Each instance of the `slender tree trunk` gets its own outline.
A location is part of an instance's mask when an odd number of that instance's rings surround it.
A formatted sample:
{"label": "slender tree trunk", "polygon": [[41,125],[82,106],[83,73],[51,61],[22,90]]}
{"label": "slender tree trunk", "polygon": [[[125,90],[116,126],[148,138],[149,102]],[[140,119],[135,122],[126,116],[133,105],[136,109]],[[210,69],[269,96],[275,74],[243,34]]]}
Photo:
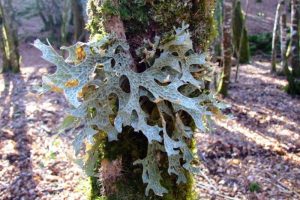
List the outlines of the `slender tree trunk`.
{"label": "slender tree trunk", "polygon": [[232,21],[233,37],[233,43],[235,47],[234,47],[237,59],[237,63],[235,77],[235,82],[239,81],[238,80],[239,68],[241,63],[248,63],[250,60],[250,50],[248,38],[248,34],[246,28],[247,13],[248,11],[249,1],[247,0],[246,3],[246,15],[243,14],[241,6],[241,2],[239,0],[233,3],[233,17]]}
{"label": "slender tree trunk", "polygon": [[63,4],[62,14],[62,18],[61,33],[61,40],[63,44],[67,43],[68,39],[69,31],[69,27],[71,19],[71,0],[65,0]]}
{"label": "slender tree trunk", "polygon": [[215,18],[217,25],[217,36],[214,42],[214,56],[219,57],[221,56],[222,52],[222,46],[221,48],[222,40],[222,31],[223,13],[223,0],[217,0],[216,3],[215,14]]}
{"label": "slender tree trunk", "polygon": [[80,0],[71,0],[72,12],[73,16],[74,32],[74,40],[77,41],[82,39],[84,35],[84,31],[85,21],[84,23],[83,9]]}
{"label": "slender tree trunk", "polygon": [[231,32],[232,28],[231,24],[232,14],[232,1],[226,1],[224,4],[224,13],[223,32],[223,70],[220,83],[219,86],[218,92],[224,96],[228,96],[228,89],[230,81],[231,69],[232,46],[232,36]]}
{"label": "slender tree trunk", "polygon": [[278,31],[279,26],[279,22],[281,9],[282,7],[283,1],[280,1],[277,6],[276,11],[276,13],[275,17],[273,30],[272,37],[272,54],[271,69],[271,73],[276,73],[276,58],[277,54],[276,49],[276,43],[278,38],[278,34],[279,30]]}
{"label": "slender tree trunk", "polygon": [[300,77],[300,61],[299,42],[299,19],[300,15],[299,13],[300,5],[300,1],[298,0],[292,0],[291,3],[291,49],[291,64],[293,71],[293,73],[292,73],[294,77]]}
{"label": "slender tree trunk", "polygon": [[246,10],[244,15],[241,5],[241,1],[239,0],[233,2],[232,26],[233,32],[233,43],[236,56],[240,63],[248,63],[250,59],[250,51],[248,39],[248,34],[246,29],[246,25],[247,15],[249,3],[250,2],[246,1]]}
{"label": "slender tree trunk", "polygon": [[[150,3],[147,0],[144,6],[137,3],[130,3],[123,1],[110,1],[88,0],[88,9],[89,21],[87,26],[91,33],[91,38],[96,39],[107,33],[115,33],[119,39],[126,41],[129,45],[130,49],[125,53],[131,57],[131,64],[133,70],[138,72],[145,70],[145,66],[139,64],[140,62],[136,53],[137,48],[141,46],[144,40],[153,41],[155,36],[161,36],[166,33],[172,31],[174,26],[182,26],[183,20],[189,24],[195,50],[200,51],[205,51],[209,44],[211,37],[213,28],[213,13],[214,3],[209,0],[193,0],[190,7],[181,1],[161,1]],[[106,171],[112,168],[113,163],[122,162],[125,179],[121,180],[117,183],[118,187],[113,189],[113,195],[105,194],[107,199],[130,200],[156,199],[175,200],[196,200],[195,187],[193,175],[189,171],[184,171],[188,182],[177,185],[174,177],[168,175],[166,166],[168,166],[167,162],[166,155],[161,154],[160,165],[162,169],[162,184],[170,192],[162,197],[155,196],[151,192],[147,198],[144,194],[145,186],[142,181],[142,175],[140,169],[131,165],[136,158],[143,158],[151,149],[151,144],[147,150],[147,140],[142,136],[138,136],[132,129],[128,128],[123,130],[117,142],[106,142],[100,152],[99,165],[96,170]],[[99,197],[102,191],[97,177],[92,177],[93,194],[92,199]],[[153,105],[149,102],[148,106],[154,115],[158,114]],[[196,151],[193,140],[191,139],[189,149]],[[104,187],[110,184],[103,180]],[[131,16],[126,15],[131,12]]]}
{"label": "slender tree trunk", "polygon": [[298,94],[300,94],[300,70],[299,39],[299,17],[300,17],[299,13],[300,5],[300,1],[298,0],[292,0],[291,3],[291,63],[292,71],[290,71],[288,67],[285,68],[285,72],[288,82],[287,88],[287,92],[293,95]]}
{"label": "slender tree trunk", "polygon": [[14,17],[12,6],[10,1],[4,0],[0,0],[0,29],[1,27],[0,33],[1,31],[0,36],[1,42],[0,47],[3,53],[2,57],[3,61],[3,67],[2,72],[9,72],[18,73],[20,70],[20,58],[18,50],[18,41],[17,30],[16,25],[15,27],[13,23]]}
{"label": "slender tree trunk", "polygon": [[286,53],[287,53],[287,23],[286,6],[284,1],[283,4],[283,8],[280,20],[280,36],[281,54],[281,62],[282,70],[286,72],[288,69],[288,65]]}

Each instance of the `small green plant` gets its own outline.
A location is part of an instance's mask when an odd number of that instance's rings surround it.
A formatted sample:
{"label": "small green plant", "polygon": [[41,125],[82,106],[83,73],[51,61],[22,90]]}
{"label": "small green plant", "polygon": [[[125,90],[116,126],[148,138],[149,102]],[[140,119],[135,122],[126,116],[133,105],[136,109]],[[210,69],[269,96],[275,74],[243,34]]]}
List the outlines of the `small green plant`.
{"label": "small green plant", "polygon": [[257,182],[251,182],[249,186],[249,191],[253,193],[256,192],[256,193],[261,191],[261,187],[259,183]]}
{"label": "small green plant", "polygon": [[[266,54],[271,55],[272,45],[272,34],[270,33],[263,33],[255,35],[251,35],[249,36],[250,50],[252,55],[256,55],[257,54],[262,53]],[[276,47],[279,48],[279,47],[280,46]]]}

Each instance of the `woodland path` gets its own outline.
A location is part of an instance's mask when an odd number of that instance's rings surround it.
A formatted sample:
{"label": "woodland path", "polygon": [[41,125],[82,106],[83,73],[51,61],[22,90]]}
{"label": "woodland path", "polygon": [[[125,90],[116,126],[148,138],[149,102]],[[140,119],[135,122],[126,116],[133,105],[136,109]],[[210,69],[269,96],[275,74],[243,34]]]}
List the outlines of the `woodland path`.
{"label": "woodland path", "polygon": [[[201,199],[225,199],[230,196],[236,199],[300,199],[300,99],[288,96],[282,89],[286,82],[283,78],[270,75],[268,62],[256,60],[253,64],[241,66],[239,83],[233,83],[230,89],[231,96],[224,100],[233,106],[225,112],[233,117],[224,121],[217,121],[215,129],[211,134],[196,134],[199,141],[199,150],[203,171],[197,182]],[[70,145],[70,137],[57,138],[52,137],[57,130],[56,128],[61,121],[67,104],[62,96],[52,93],[40,96],[31,92],[33,86],[41,82],[41,75],[47,72],[53,72],[54,68],[40,59],[40,53],[29,45],[22,45],[21,52],[23,59],[22,74],[0,76],[0,199],[22,199],[26,200],[39,199],[59,200],[64,199],[83,199],[82,191],[85,187],[85,177],[77,166],[67,158],[71,156]],[[260,185],[260,192],[249,192],[249,185]]]}

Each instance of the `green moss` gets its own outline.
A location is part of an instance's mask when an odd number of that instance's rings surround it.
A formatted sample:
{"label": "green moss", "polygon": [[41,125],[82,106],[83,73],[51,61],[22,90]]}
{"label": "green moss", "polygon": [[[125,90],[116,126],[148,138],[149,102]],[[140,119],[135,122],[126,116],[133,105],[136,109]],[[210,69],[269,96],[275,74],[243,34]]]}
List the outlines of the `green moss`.
{"label": "green moss", "polygon": [[213,15],[214,10],[213,9],[215,1],[209,0],[201,1],[198,3],[194,3],[190,0],[186,1],[176,0],[168,0],[164,1],[158,1],[152,4],[150,12],[152,17],[151,19],[159,25],[160,32],[166,32],[172,30],[174,26],[180,26],[182,22],[184,22],[190,25],[190,30],[192,34],[193,41],[196,48],[202,50],[206,50],[212,40],[216,35],[215,27],[215,23]]}
{"label": "green moss", "polygon": [[295,95],[300,95],[300,81],[295,78],[290,74],[288,74],[287,77],[288,83],[284,88],[285,91],[289,94],[294,96]]}
{"label": "green moss", "polygon": [[[187,171],[185,173],[187,179],[187,183],[178,185],[176,183],[176,176],[167,174],[168,162],[167,155],[161,155],[166,158],[161,161],[161,168],[163,180],[161,184],[166,188],[169,192],[162,197],[155,196],[152,191],[147,198],[145,195],[145,189],[146,185],[142,183],[142,167],[132,165],[133,161],[146,156],[147,150],[147,139],[141,134],[134,132],[132,128],[128,127],[119,136],[118,141],[108,142],[107,140],[102,142],[99,146],[99,153],[100,151],[99,160],[103,159],[114,160],[121,156],[122,158],[122,177],[115,184],[117,188],[117,192],[109,196],[100,196],[101,187],[97,177],[90,177],[91,189],[90,200],[137,200],[135,199],[144,200],[197,200],[197,194],[194,189],[194,179],[192,174]],[[191,140],[189,145],[193,153],[197,152],[195,140]],[[100,160],[98,165],[100,167]]]}
{"label": "green moss", "polygon": [[209,46],[212,40],[217,35],[215,21],[213,16],[215,0],[204,0],[194,4],[192,0],[183,1],[179,0],[151,1],[141,0],[120,0],[118,5],[113,5],[111,1],[105,0],[98,8],[95,4],[96,1],[89,1],[88,9],[94,13],[89,15],[89,22],[87,28],[91,31],[92,35],[103,31],[102,23],[105,18],[114,15],[120,16],[125,25],[126,33],[129,43],[131,38],[137,39],[140,36],[145,37],[138,41],[139,46],[143,39],[150,39],[156,35],[160,35],[173,30],[173,27],[179,27],[184,22],[190,25],[190,29],[193,41],[197,50],[205,51]]}
{"label": "green moss", "polygon": [[[260,34],[255,35],[251,35],[247,38],[249,38],[250,48],[250,53],[253,55],[257,54],[260,52],[262,52],[266,54],[271,55],[272,47],[272,33],[262,33]],[[277,44],[276,49],[280,49],[279,44]]]}
{"label": "green moss", "polygon": [[96,35],[99,39],[100,37],[106,34],[103,25],[103,16],[101,10],[100,6],[99,8],[96,1],[90,0],[87,5],[88,17],[89,18],[86,27],[90,32],[91,34],[91,39],[93,40]]}
{"label": "green moss", "polygon": [[[235,53],[239,52],[240,54],[240,63],[248,63],[250,59],[250,51],[248,39],[248,36],[246,28],[244,24],[245,23],[244,14],[243,14],[240,1],[237,1],[234,7],[232,22],[233,36],[233,43],[235,51]],[[242,31],[241,32],[241,27],[244,27]],[[241,46],[241,50],[240,48]]]}
{"label": "green moss", "polygon": [[248,38],[248,34],[246,29],[242,30],[244,31],[241,43],[240,58],[240,63],[249,63],[250,59],[250,51]]}

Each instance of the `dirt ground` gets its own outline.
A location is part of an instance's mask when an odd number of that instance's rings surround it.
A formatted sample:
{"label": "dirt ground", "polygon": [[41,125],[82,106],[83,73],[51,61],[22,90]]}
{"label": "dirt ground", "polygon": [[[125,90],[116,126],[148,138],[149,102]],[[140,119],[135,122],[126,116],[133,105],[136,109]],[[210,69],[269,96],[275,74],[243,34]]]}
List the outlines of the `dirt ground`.
{"label": "dirt ground", "polygon": [[56,138],[52,135],[57,132],[58,125],[62,119],[67,106],[63,97],[53,93],[49,93],[43,96],[33,93],[34,86],[39,84],[41,80],[41,75],[54,70],[54,68],[40,58],[41,54],[32,46],[28,44],[24,44],[20,47],[22,58],[22,73],[18,75],[7,74],[0,77],[0,183],[0,200],[15,199],[22,200],[45,199],[49,200],[74,199],[82,199],[82,192],[80,188],[86,178],[79,167],[74,164],[68,157],[72,153],[69,147],[71,144],[71,138]]}
{"label": "dirt ground", "polygon": [[[201,189],[200,194],[204,193],[207,199],[211,199],[215,194],[216,199],[230,199],[229,196],[239,199],[256,199],[260,200],[269,199],[300,199],[300,97],[293,98],[287,95],[282,89],[286,84],[285,78],[269,75],[270,65],[268,61],[262,61],[255,59],[252,64],[242,66],[238,84],[234,82],[233,78],[230,88],[230,97],[223,100],[232,106],[227,112],[229,119],[222,121],[216,121],[215,130],[210,134],[198,134],[199,148],[199,153],[202,160],[204,170],[207,176],[210,180],[210,184],[204,184],[200,181],[199,185]],[[253,185],[259,185],[258,192],[250,192]],[[211,191],[208,196],[207,191]],[[236,72],[233,68],[233,74]],[[207,180],[202,178],[199,180]]]}

